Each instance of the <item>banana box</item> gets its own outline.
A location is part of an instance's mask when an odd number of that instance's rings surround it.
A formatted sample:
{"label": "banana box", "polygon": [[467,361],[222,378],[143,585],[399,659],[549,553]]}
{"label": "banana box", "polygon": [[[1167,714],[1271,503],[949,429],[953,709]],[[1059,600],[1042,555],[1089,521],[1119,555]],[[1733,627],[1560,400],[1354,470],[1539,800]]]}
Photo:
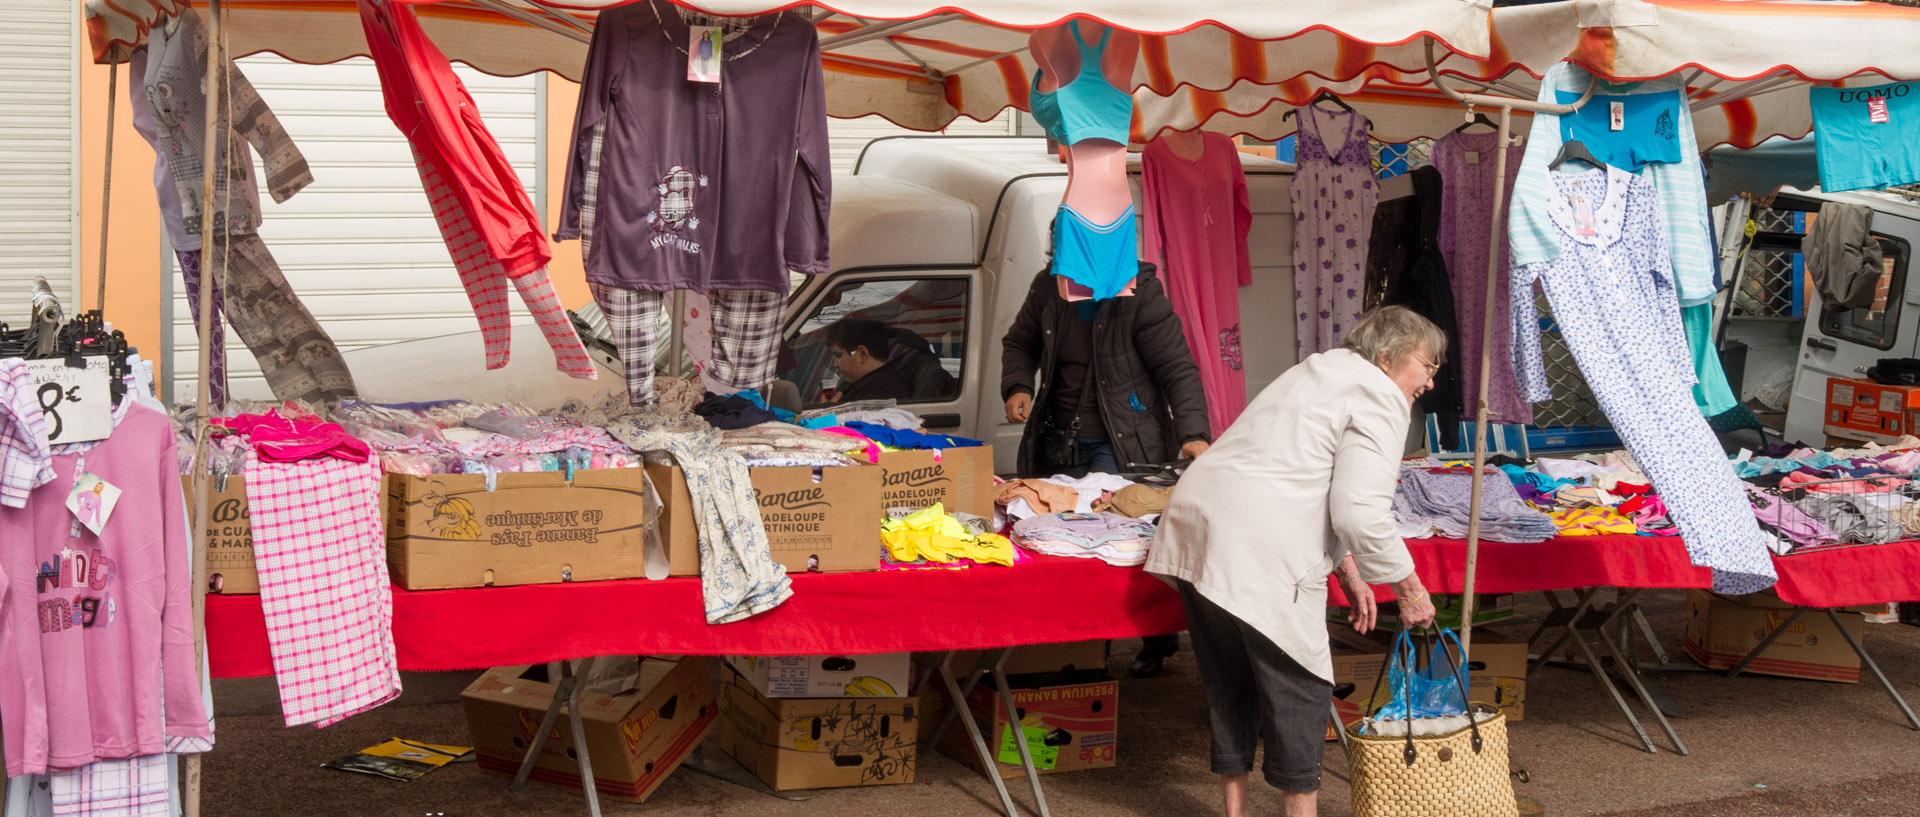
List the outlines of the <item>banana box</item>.
{"label": "banana box", "polygon": [[[1021,717],[1017,730],[1010,727],[998,692],[988,680],[975,687],[967,703],[995,755],[994,772],[1003,778],[1024,776],[1018,742],[1024,740],[1041,775],[1112,767],[1116,765],[1118,685],[1104,670],[1051,675],[1013,676],[1008,679],[1015,706]],[[939,742],[940,751],[977,771],[985,772],[978,752],[964,728],[957,723],[949,727]]]}
{"label": "banana box", "polygon": [[721,691],[720,743],[723,750],[770,787],[779,791],[912,783],[917,763],[918,701],[910,697],[770,698],[762,695],[748,679],[731,669]]}
{"label": "banana box", "polygon": [[911,652],[862,655],[807,656],[730,656],[725,661],[765,698],[901,697],[909,695],[913,677]]}

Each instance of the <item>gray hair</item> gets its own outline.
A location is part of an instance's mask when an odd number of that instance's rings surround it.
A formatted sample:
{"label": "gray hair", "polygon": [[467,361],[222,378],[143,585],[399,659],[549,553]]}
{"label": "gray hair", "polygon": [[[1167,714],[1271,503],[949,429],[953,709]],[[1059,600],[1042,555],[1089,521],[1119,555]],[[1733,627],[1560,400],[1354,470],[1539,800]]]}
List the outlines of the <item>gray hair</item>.
{"label": "gray hair", "polygon": [[1379,307],[1367,312],[1346,333],[1341,347],[1355,352],[1376,365],[1401,361],[1406,355],[1424,351],[1430,364],[1444,363],[1448,343],[1445,333],[1430,320],[1403,306],[1392,305]]}

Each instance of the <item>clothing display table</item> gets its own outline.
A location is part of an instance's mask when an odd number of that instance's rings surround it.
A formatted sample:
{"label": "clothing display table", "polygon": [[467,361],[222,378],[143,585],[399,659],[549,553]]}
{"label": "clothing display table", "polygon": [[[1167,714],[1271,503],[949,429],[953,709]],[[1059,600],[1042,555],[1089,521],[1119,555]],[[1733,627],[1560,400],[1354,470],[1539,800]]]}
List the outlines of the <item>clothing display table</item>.
{"label": "clothing display table", "polygon": [[[1180,631],[1185,626],[1178,596],[1171,586],[1137,568],[1114,567],[1095,560],[1037,556],[1032,563],[1016,567],[793,575],[794,597],[777,609],[738,623],[710,627],[704,622],[699,579],[632,580],[430,591],[393,590],[394,638],[403,671],[452,671],[620,654],[705,655],[839,654],[982,649],[1016,645],[1134,637]],[[273,674],[259,595],[208,595],[206,621],[209,659],[214,678],[251,677]]]}

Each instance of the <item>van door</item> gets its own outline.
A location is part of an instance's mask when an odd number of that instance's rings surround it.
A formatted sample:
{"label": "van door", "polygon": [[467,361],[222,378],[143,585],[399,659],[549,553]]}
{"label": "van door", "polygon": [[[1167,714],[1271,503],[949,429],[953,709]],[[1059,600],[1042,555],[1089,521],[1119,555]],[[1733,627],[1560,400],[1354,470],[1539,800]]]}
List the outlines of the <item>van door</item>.
{"label": "van door", "polygon": [[1828,380],[1834,378],[1860,378],[1880,358],[1913,357],[1920,319],[1920,281],[1912,281],[1908,275],[1911,247],[1920,240],[1920,222],[1878,210],[1873,218],[1873,231],[1885,255],[1876,301],[1868,309],[1851,309],[1827,304],[1810,281],[1806,287],[1807,307],[1792,395],[1788,408],[1785,439],[1822,447],[1826,438]]}
{"label": "van door", "polygon": [[977,267],[923,270],[860,270],[833,274],[801,291],[790,306],[783,334],[784,344],[780,378],[797,385],[803,406],[813,408],[835,404],[853,381],[835,368],[829,327],[871,322],[886,332],[888,381],[896,385],[885,395],[922,417],[926,431],[964,435],[975,427],[974,408],[962,401],[982,376],[980,354],[980,287]]}

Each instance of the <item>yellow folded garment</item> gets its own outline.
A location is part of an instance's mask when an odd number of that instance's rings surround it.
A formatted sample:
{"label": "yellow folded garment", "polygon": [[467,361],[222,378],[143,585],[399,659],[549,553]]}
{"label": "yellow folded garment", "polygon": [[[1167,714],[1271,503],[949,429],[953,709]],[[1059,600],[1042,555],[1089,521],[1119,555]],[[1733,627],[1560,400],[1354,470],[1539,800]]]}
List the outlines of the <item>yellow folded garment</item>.
{"label": "yellow folded garment", "polygon": [[976,535],[957,519],[945,513],[943,505],[937,504],[897,520],[891,519],[881,522],[881,538],[891,557],[898,562],[925,561],[942,564],[951,563],[957,559],[968,559],[977,563],[1012,566],[1015,562],[1012,543],[1005,538],[994,534]]}
{"label": "yellow folded garment", "polygon": [[1633,522],[1613,508],[1603,507],[1588,507],[1548,513],[1561,536],[1616,534],[1635,534],[1639,531]]}

